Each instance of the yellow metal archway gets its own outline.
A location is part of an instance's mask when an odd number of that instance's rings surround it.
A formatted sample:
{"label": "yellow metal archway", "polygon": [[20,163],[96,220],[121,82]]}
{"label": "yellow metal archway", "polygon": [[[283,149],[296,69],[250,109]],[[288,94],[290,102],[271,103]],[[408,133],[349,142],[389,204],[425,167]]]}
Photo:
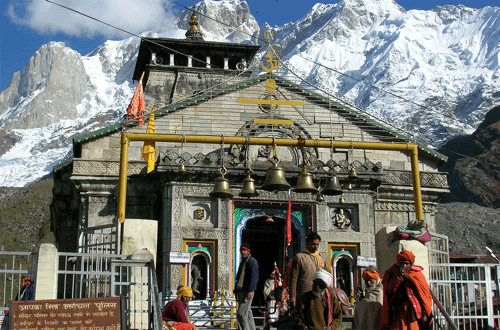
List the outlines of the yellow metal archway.
{"label": "yellow metal archway", "polygon": [[123,133],[121,137],[120,172],[119,173],[119,191],[117,211],[117,218],[120,223],[124,223],[125,213],[129,146],[131,141],[149,141],[160,142],[210,144],[234,144],[269,145],[295,147],[301,146],[319,148],[346,148],[374,150],[388,150],[408,152],[410,156],[416,219],[420,221],[424,221],[423,209],[418,162],[418,146],[414,144],[404,143],[391,143],[359,142],[328,140],[306,140],[298,141],[297,139],[259,138],[209,136],[193,135],[182,135],[139,133]]}

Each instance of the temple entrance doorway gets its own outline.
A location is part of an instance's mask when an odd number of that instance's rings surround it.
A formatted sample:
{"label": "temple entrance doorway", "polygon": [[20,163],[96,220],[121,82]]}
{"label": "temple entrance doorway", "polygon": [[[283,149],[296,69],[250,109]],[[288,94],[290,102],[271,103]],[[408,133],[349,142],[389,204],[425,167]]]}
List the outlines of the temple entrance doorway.
{"label": "temple entrance doorway", "polygon": [[241,242],[247,242],[250,244],[251,254],[259,263],[259,280],[253,303],[254,306],[264,306],[263,291],[265,282],[271,275],[275,262],[283,280],[290,258],[294,255],[299,252],[302,247],[301,238],[301,230],[297,229],[292,222],[292,240],[288,249],[289,254],[288,258],[285,253],[286,243],[285,234],[286,218],[269,213],[266,213],[265,215],[256,217],[247,221],[247,222],[241,233]]}

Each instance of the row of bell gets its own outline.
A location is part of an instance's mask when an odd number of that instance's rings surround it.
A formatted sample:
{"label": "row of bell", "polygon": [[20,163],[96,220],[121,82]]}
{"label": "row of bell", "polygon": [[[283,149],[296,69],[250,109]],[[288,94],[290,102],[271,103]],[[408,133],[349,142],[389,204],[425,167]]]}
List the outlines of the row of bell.
{"label": "row of bell", "polygon": [[[328,179],[324,188],[320,190],[314,186],[313,180],[313,176],[303,168],[301,173],[297,176],[297,187],[292,191],[299,193],[318,193],[318,198],[320,198],[319,191],[323,195],[339,195],[343,193],[336,175],[332,174]],[[284,169],[275,164],[266,172],[266,178],[261,189],[268,191],[288,191],[292,186],[286,181]],[[222,175],[215,179],[214,189],[209,195],[217,198],[231,198],[233,195],[230,190],[228,179]],[[256,197],[260,195],[255,188],[255,180],[248,174],[246,178],[242,182],[242,190],[238,195],[242,197]],[[349,174],[349,182],[354,181],[358,178],[354,167],[351,167]]]}

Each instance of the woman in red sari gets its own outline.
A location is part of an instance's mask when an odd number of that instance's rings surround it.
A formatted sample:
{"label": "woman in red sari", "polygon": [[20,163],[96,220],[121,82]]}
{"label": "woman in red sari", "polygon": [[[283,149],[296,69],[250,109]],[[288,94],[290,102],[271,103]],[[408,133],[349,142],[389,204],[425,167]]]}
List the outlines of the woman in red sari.
{"label": "woman in red sari", "polygon": [[414,265],[415,257],[411,251],[402,251],[397,256],[397,262],[390,267],[385,273],[382,281],[384,292],[381,320],[381,329],[416,330],[430,327],[430,323],[432,319],[432,298],[428,284],[422,272],[423,268],[419,266]]}

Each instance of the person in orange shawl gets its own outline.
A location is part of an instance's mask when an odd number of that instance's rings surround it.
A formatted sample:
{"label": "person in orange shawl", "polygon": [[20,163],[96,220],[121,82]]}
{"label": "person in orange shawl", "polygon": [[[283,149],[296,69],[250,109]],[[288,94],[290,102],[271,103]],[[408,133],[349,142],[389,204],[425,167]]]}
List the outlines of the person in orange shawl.
{"label": "person in orange shawl", "polygon": [[430,324],[432,319],[432,298],[429,286],[422,272],[423,268],[419,266],[414,265],[415,257],[412,251],[401,251],[397,256],[397,262],[390,267],[385,273],[382,282],[384,290],[383,304],[381,318],[381,329],[395,329],[408,330],[430,328]]}

